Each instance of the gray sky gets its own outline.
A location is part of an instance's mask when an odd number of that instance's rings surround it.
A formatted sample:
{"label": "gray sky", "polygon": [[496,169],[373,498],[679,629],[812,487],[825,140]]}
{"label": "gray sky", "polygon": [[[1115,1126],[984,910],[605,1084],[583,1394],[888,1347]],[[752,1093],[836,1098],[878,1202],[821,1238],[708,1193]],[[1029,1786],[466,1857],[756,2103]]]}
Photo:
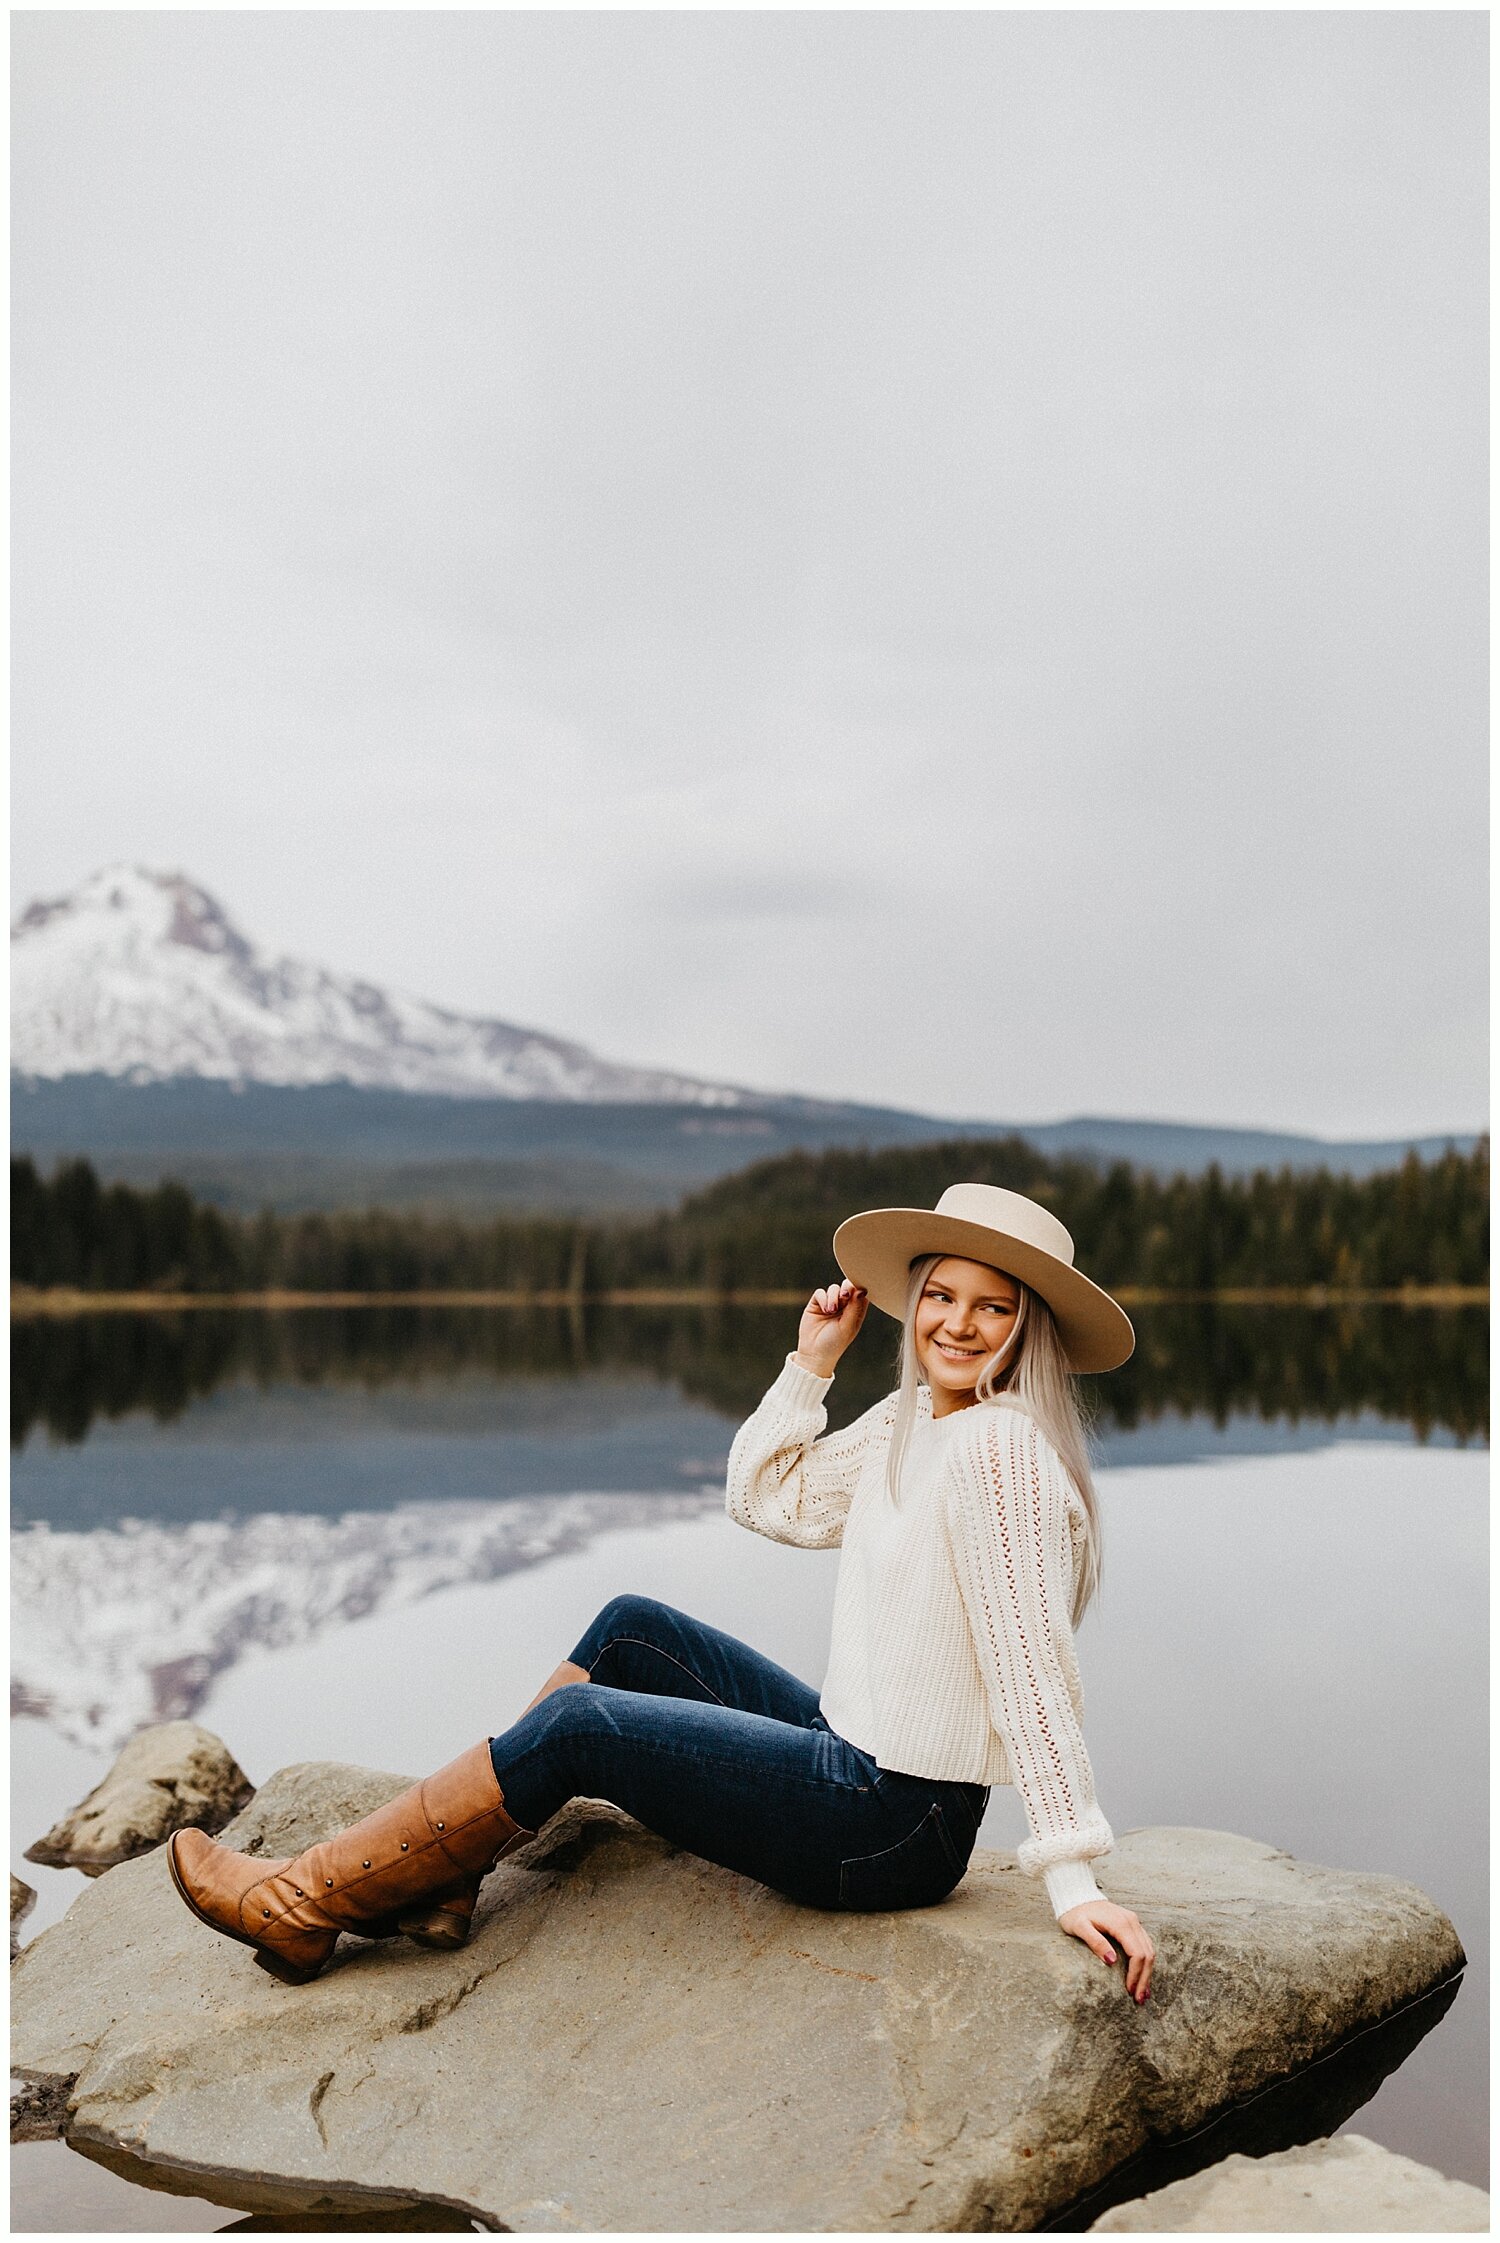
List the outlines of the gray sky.
{"label": "gray sky", "polygon": [[609,1056],[945,1114],[1046,1119],[1081,1110],[1380,1134],[1478,1125],[1484,1113],[1484,16],[1446,13],[335,14],[167,12],[15,16],[15,905],[121,857],[200,878],[260,940],[439,1000],[585,1038]]}

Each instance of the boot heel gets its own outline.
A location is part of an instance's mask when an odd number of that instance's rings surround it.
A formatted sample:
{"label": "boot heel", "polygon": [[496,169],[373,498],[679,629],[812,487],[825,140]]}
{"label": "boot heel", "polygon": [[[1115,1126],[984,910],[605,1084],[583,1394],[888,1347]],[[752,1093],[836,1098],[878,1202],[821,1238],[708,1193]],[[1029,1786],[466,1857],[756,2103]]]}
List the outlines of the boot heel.
{"label": "boot heel", "polygon": [[414,1914],[402,1918],[397,1927],[401,1935],[426,1948],[445,1951],[457,1950],[467,1944],[469,1936],[468,1919],[459,1919],[435,1909],[429,1914]]}
{"label": "boot heel", "polygon": [[254,1951],[254,1960],[259,1967],[281,1982],[290,1985],[303,1985],[317,1977],[324,1966],[320,1963],[310,1968],[301,1966],[267,1949],[258,1947]]}

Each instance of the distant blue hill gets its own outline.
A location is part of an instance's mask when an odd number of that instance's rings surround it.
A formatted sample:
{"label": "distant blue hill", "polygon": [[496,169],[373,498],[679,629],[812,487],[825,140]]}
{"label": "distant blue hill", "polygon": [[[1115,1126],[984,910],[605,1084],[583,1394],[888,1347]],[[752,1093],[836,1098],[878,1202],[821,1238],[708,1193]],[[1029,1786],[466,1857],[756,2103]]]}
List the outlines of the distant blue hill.
{"label": "distant blue hill", "polygon": [[108,1179],[147,1183],[170,1175],[225,1209],[294,1211],[369,1205],[422,1206],[472,1215],[495,1211],[625,1212],[670,1205],[716,1177],[789,1151],[931,1142],[965,1136],[1019,1135],[1043,1150],[1125,1160],[1158,1173],[1199,1173],[1215,1161],[1227,1173],[1325,1166],[1357,1177],[1398,1164],[1410,1146],[1431,1159],[1451,1144],[1468,1151],[1475,1135],[1338,1143],[1287,1133],[1093,1117],[1041,1124],[946,1120],[906,1111],[815,1100],[764,1098],[735,1108],[448,1097],[332,1084],[298,1087],[230,1084],[189,1077],[138,1085],[103,1073],[51,1079],[12,1076],[12,1144],[48,1170],[61,1158],[84,1155]]}
{"label": "distant blue hill", "polygon": [[1080,1117],[1056,1123],[1016,1125],[1016,1133],[1045,1152],[1092,1152],[1110,1160],[1121,1159],[1159,1174],[1199,1174],[1215,1161],[1227,1176],[1279,1169],[1308,1170],[1322,1168],[1359,1177],[1397,1166],[1412,1149],[1424,1160],[1436,1159],[1451,1147],[1466,1153],[1478,1142],[1478,1132],[1393,1140],[1326,1141],[1310,1136],[1264,1130],[1097,1117]]}

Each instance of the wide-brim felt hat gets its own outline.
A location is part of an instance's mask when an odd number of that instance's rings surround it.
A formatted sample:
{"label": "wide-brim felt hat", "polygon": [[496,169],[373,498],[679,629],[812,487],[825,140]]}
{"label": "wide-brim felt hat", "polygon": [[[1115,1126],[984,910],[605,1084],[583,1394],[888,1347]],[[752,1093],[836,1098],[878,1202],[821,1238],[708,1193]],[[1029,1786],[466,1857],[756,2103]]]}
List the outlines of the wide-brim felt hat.
{"label": "wide-brim felt hat", "polygon": [[1121,1305],[1074,1266],[1074,1241],[1064,1225],[1036,1200],[996,1186],[962,1182],[946,1189],[934,1209],[889,1208],[866,1211],[848,1218],[836,1231],[832,1247],[840,1269],[875,1305],[899,1320],[905,1318],[911,1263],[930,1254],[961,1256],[1006,1272],[1038,1293],[1050,1307],[1072,1371],[1100,1372],[1119,1367],[1132,1354],[1136,1334]]}

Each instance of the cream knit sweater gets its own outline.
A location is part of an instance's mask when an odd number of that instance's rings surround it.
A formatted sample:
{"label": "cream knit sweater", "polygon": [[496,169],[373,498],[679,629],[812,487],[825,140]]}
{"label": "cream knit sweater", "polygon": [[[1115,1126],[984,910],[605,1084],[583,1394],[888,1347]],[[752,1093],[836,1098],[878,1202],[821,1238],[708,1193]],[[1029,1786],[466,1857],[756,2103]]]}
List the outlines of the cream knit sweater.
{"label": "cream knit sweater", "polygon": [[828,1669],[819,1705],[831,1728],[888,1769],[939,1780],[1017,1787],[1032,1835],[1018,1849],[1021,1869],[1043,1875],[1054,1914],[1101,1896],[1088,1862],[1111,1848],[1114,1836],[1098,1807],[1081,1727],[1083,1700],[1070,1623],[1074,1556],[1085,1526],[1082,1503],[1061,1461],[1029,1415],[1014,1407],[975,1405],[934,1420],[926,1387],[904,1461],[899,1507],[890,1503],[884,1472],[897,1399],[893,1393],[841,1433],[823,1437],[829,1385],[792,1357],[735,1439],[728,1464],[727,1510],[739,1524],[779,1541],[811,1548],[841,1546]]}

